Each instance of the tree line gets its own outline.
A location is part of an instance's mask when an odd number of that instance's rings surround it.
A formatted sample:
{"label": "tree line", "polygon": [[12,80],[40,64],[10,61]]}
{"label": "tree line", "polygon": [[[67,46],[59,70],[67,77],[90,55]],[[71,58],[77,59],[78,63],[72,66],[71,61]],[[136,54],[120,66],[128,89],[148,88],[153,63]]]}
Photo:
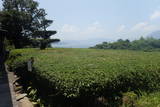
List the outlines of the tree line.
{"label": "tree line", "polygon": [[146,38],[142,37],[138,40],[131,41],[127,39],[126,40],[120,39],[115,42],[104,42],[100,44],[95,45],[94,47],[90,47],[90,48],[101,49],[122,49],[137,50],[151,51],[154,50],[160,50],[160,39],[156,39],[151,37]]}

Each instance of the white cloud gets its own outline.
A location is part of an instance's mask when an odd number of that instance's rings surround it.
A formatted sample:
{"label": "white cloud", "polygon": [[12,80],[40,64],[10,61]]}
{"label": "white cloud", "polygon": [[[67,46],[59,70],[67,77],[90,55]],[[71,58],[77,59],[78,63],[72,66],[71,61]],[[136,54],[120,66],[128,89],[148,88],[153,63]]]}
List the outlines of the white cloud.
{"label": "white cloud", "polygon": [[160,18],[160,11],[156,10],[156,12],[155,10],[151,16],[150,15],[150,20],[152,20]]}
{"label": "white cloud", "polygon": [[135,25],[131,28],[131,31],[143,30],[147,25],[148,27],[148,23],[146,22],[141,22]]}
{"label": "white cloud", "polygon": [[84,30],[84,33],[88,34],[93,33],[103,32],[104,30],[101,25],[97,20],[96,22],[95,22],[89,26]]}
{"label": "white cloud", "polygon": [[133,32],[137,32],[138,31],[143,32],[147,32],[145,33],[150,32],[156,30],[160,29],[159,28],[158,26],[150,24],[146,22],[142,22],[140,23],[139,23],[133,26],[130,31]]}
{"label": "white cloud", "polygon": [[104,34],[105,36],[106,30],[104,30],[104,27],[97,21],[89,25],[84,27],[80,27],[75,25],[66,24],[64,25],[60,28],[59,37],[63,38],[61,39],[70,40],[86,40],[96,38],[101,38]]}
{"label": "white cloud", "polygon": [[82,29],[83,28],[76,27],[78,26],[66,24],[62,26],[61,31],[61,32],[66,33],[78,33],[89,34],[94,33],[103,32],[104,30],[101,25],[97,20],[96,22],[95,22],[91,24],[87,27]]}
{"label": "white cloud", "polygon": [[63,26],[61,30],[61,32],[69,33],[78,32],[79,30],[79,28],[73,25],[66,24],[64,25]]}
{"label": "white cloud", "polygon": [[154,31],[160,29],[155,25],[147,25],[149,26],[144,27],[144,31],[149,32]]}
{"label": "white cloud", "polygon": [[118,29],[117,28],[117,32],[123,32],[126,28],[126,26],[124,25],[120,25]]}
{"label": "white cloud", "polygon": [[126,35],[123,35],[127,37],[121,37],[123,38],[127,38],[132,40],[137,39],[142,36],[145,37],[150,33],[152,32],[160,29],[160,26],[158,25],[156,25],[152,23],[145,22],[141,22],[134,25],[134,26],[130,28],[131,29],[126,32]]}

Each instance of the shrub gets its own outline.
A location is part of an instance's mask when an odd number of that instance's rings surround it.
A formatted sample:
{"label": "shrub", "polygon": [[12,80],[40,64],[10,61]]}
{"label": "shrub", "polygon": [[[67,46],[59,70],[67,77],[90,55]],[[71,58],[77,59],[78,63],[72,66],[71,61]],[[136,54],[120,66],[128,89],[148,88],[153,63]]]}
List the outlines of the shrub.
{"label": "shrub", "polygon": [[[135,51],[107,50],[81,49],[49,49],[42,51],[34,49],[23,49],[21,50],[14,50],[10,56],[11,60],[9,61],[9,65],[16,74],[22,77],[24,84],[28,84],[33,86],[36,88],[39,95],[46,99],[47,104],[57,103],[66,104],[63,106],[67,107],[66,103],[67,104],[76,106],[80,106],[84,104],[88,104],[88,102],[94,102],[98,97],[103,96],[108,99],[109,102],[116,101],[116,98],[121,97],[123,92],[133,91],[137,92],[140,90],[148,92],[156,91],[160,89],[160,65],[159,67],[160,61],[160,56],[159,52],[139,52]],[[27,72],[27,62],[30,57],[34,57],[35,61],[33,67],[34,67],[32,72]],[[84,106],[87,107],[87,105]]]}

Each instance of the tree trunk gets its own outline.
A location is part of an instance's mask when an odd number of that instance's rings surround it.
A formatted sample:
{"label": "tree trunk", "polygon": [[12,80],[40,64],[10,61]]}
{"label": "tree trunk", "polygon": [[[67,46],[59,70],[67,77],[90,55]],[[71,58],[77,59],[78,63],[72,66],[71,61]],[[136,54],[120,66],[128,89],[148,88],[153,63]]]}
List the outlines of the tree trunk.
{"label": "tree trunk", "polygon": [[40,49],[43,50],[45,50],[47,47],[47,40],[42,40],[40,45]]}
{"label": "tree trunk", "polygon": [[21,49],[22,48],[22,44],[21,46],[20,41],[15,39],[14,41],[13,39],[13,43],[15,47],[15,49]]}

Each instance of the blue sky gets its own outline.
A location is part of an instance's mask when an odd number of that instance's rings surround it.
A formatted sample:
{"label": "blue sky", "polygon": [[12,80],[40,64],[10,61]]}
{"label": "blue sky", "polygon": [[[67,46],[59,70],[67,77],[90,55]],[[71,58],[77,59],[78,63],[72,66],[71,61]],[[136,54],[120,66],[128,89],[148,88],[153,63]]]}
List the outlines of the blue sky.
{"label": "blue sky", "polygon": [[114,41],[120,38],[133,40],[139,38],[140,36],[144,36],[144,37],[150,33],[157,30],[160,30],[160,0],[35,0],[39,2],[39,7],[44,8],[45,8],[48,14],[47,18],[55,20],[53,24],[49,29],[57,30],[58,32],[54,37],[59,38],[61,39],[61,43],[54,45],[56,46],[69,47],[87,47],[92,46],[103,41]]}

